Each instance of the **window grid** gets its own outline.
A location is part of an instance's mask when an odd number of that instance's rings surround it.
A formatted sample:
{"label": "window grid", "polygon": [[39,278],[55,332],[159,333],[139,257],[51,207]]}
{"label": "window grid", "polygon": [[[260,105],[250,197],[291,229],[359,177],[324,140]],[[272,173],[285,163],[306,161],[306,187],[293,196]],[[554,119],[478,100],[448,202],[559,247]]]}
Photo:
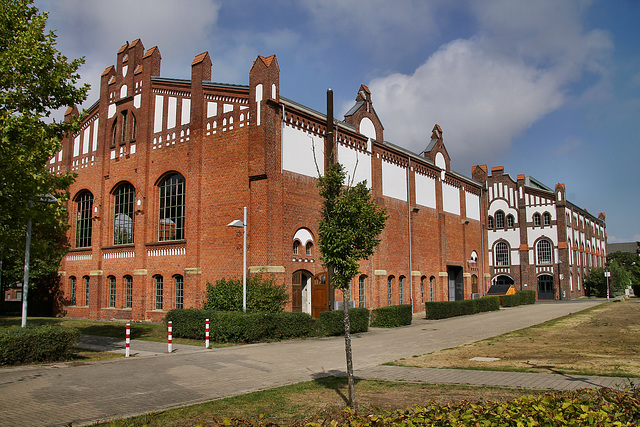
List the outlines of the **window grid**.
{"label": "window grid", "polygon": [[506,219],[507,221],[507,227],[511,228],[514,227],[514,217],[511,215],[507,215]]}
{"label": "window grid", "polygon": [[545,212],[543,215],[543,223],[546,227],[547,226],[551,225],[551,216],[549,213]]}
{"label": "window grid", "polygon": [[126,302],[126,308],[132,308],[132,294],[133,280],[131,276],[125,276],[125,280]]}
{"label": "window grid", "polygon": [[85,287],[85,306],[89,306],[90,288],[90,278],[87,276],[84,277]]}
{"label": "window grid", "polygon": [[499,211],[495,213],[495,223],[496,229],[503,229],[504,227],[504,213],[501,211]]}
{"label": "window grid", "polygon": [[533,217],[534,226],[540,226],[541,224],[541,217],[539,213],[535,213]]}
{"label": "window grid", "polygon": [[76,281],[76,277],[72,277],[70,278],[71,282],[71,291],[70,304],[75,306],[76,304],[77,285]]}
{"label": "window grid", "polygon": [[487,225],[488,229],[493,229],[494,227],[494,220],[493,216],[489,216],[488,219],[488,223]]}
{"label": "window grid", "polygon": [[183,303],[184,301],[183,276],[179,275],[174,276],[175,284],[175,308],[180,309],[184,308],[184,304]]}
{"label": "window grid", "polygon": [[163,280],[162,276],[156,276],[155,279],[155,309],[158,310],[162,310],[163,308]]}
{"label": "window grid", "polygon": [[114,195],[114,220],[113,245],[130,244],[134,242],[134,210],[135,188],[129,183],[125,183],[118,188]]}
{"label": "window grid", "polygon": [[547,240],[540,240],[537,245],[538,259],[538,264],[552,264],[552,252],[551,243]]}
{"label": "window grid", "polygon": [[120,144],[123,145],[126,143],[126,138],[127,118],[127,111],[122,111],[121,116],[122,114],[122,121],[121,136],[121,140]]}
{"label": "window grid", "polygon": [[424,304],[425,302],[425,277],[421,277],[421,303]]}
{"label": "window grid", "polygon": [[393,276],[389,276],[388,279],[387,294],[388,292],[387,298],[388,307],[392,305],[392,299],[393,287],[392,283],[393,279]]}
{"label": "window grid", "polygon": [[293,253],[294,255],[298,255],[299,251],[300,242],[297,240],[295,240],[293,244]]}
{"label": "window grid", "polygon": [[398,286],[399,292],[399,304],[403,304],[403,300],[404,282],[404,276],[400,276],[399,279],[399,288]]}
{"label": "window grid", "polygon": [[115,277],[111,276],[110,278],[109,276],[109,290],[110,288],[109,306],[111,308],[115,308],[116,300],[116,281]]}
{"label": "window grid", "polygon": [[160,199],[159,204],[159,241],[184,240],[184,178],[179,174],[174,174],[163,180],[159,188]]}
{"label": "window grid", "polygon": [[311,256],[312,254],[312,248],[313,244],[310,242],[309,241],[306,245],[306,254],[307,256]]}
{"label": "window grid", "polygon": [[93,196],[90,192],[84,192],[80,197],[77,202],[76,231],[76,247],[91,247],[92,227],[92,221],[91,216],[92,212]]}
{"label": "window grid", "polygon": [[365,276],[360,276],[359,281],[359,307],[364,308],[365,306]]}
{"label": "window grid", "polygon": [[434,279],[433,275],[430,279],[430,301],[433,302],[433,291]]}
{"label": "window grid", "polygon": [[495,247],[494,251],[495,255],[496,266],[510,266],[509,259],[509,250],[508,245],[504,242],[498,242]]}

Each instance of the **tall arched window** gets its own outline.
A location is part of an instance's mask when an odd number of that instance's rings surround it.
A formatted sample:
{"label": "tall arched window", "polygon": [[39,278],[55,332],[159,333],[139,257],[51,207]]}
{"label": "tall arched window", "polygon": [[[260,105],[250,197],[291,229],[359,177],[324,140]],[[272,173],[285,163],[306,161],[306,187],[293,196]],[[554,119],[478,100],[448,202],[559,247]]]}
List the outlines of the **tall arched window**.
{"label": "tall arched window", "polygon": [[90,247],[92,243],[92,218],[91,218],[93,206],[93,197],[92,193],[88,191],[84,191],[76,199],[77,210],[76,221],[76,247],[80,248],[83,247]]}
{"label": "tall arched window", "polygon": [[127,139],[127,111],[125,110],[126,111],[122,111],[121,115],[122,119],[121,132],[120,145],[124,145],[126,143]]}
{"label": "tall arched window", "polygon": [[489,229],[493,229],[494,227],[494,220],[493,216],[489,216],[488,219],[487,228]]}
{"label": "tall arched window", "polygon": [[430,300],[431,302],[434,301],[433,294],[434,289],[434,285],[435,277],[433,276],[431,276],[429,280],[430,290],[429,288],[430,296]]}
{"label": "tall arched window", "polygon": [[124,183],[118,187],[114,193],[114,220],[113,245],[130,244],[134,242],[134,210],[135,188],[129,183]]}
{"label": "tall arched window", "polygon": [[366,276],[362,274],[359,278],[359,290],[358,294],[359,298],[359,307],[364,308],[365,306],[365,292]]}
{"label": "tall arched window", "polygon": [[298,255],[299,253],[300,241],[296,240],[293,242],[293,246],[292,251],[294,255]]}
{"label": "tall arched window", "polygon": [[505,220],[504,212],[500,211],[497,211],[495,214],[495,223],[496,229],[503,229],[504,227],[504,218]]}
{"label": "tall arched window", "polygon": [[128,275],[124,277],[125,287],[125,293],[126,295],[125,300],[125,304],[126,308],[132,308],[132,304],[133,284],[133,277]]}
{"label": "tall arched window", "polygon": [[405,277],[404,276],[400,276],[399,279],[399,284],[398,288],[399,292],[399,304],[403,304],[404,290],[404,281]]}
{"label": "tall arched window", "polygon": [[175,308],[180,309],[184,308],[184,281],[182,275],[174,275],[175,293]]}
{"label": "tall arched window", "polygon": [[88,276],[84,276],[83,278],[85,290],[85,299],[84,304],[85,306],[89,306],[90,298],[90,277]]}
{"label": "tall arched window", "polygon": [[116,304],[116,280],[114,276],[110,276],[108,277],[109,283],[109,307],[111,308],[115,308]]}
{"label": "tall arched window", "polygon": [[538,264],[552,264],[552,245],[548,240],[544,239],[537,242],[537,252]]}
{"label": "tall arched window", "polygon": [[312,255],[312,251],[313,243],[311,242],[307,242],[306,247],[306,254],[307,256],[311,256]]}
{"label": "tall arched window", "polygon": [[155,309],[158,310],[162,310],[163,308],[163,277],[160,275],[156,275],[155,277],[154,275],[155,295]]}
{"label": "tall arched window", "polygon": [[514,226],[514,219],[513,215],[509,214],[506,218],[507,226],[509,228],[513,228]]}
{"label": "tall arched window", "polygon": [[539,213],[535,213],[533,216],[533,220],[534,226],[540,226],[541,224],[541,217]]}
{"label": "tall arched window", "polygon": [[390,306],[394,303],[392,302],[393,288],[393,282],[394,276],[390,276],[388,277],[387,290],[387,300],[388,306]]}
{"label": "tall arched window", "polygon": [[506,242],[499,242],[494,246],[495,266],[510,266],[509,255],[509,248]]}
{"label": "tall arched window", "polygon": [[420,282],[421,300],[421,304],[424,304],[425,302],[425,284],[426,276],[422,276]]}
{"label": "tall arched window", "polygon": [[131,114],[131,129],[132,127],[131,136],[131,140],[135,142],[137,130],[137,121],[135,116],[132,112]]}
{"label": "tall arched window", "polygon": [[185,195],[185,181],[182,175],[176,173],[166,177],[160,182],[159,189],[159,241],[178,240],[183,240],[184,236],[185,206],[184,207]]}
{"label": "tall arched window", "polygon": [[116,145],[118,133],[117,132],[117,120],[114,120],[111,131],[111,143],[110,148],[114,148]]}
{"label": "tall arched window", "polygon": [[77,284],[77,281],[75,276],[71,276],[70,279],[70,288],[71,286],[70,295],[70,305],[76,305]]}
{"label": "tall arched window", "polygon": [[543,224],[544,226],[548,226],[551,225],[551,217],[550,213],[546,212],[543,215]]}

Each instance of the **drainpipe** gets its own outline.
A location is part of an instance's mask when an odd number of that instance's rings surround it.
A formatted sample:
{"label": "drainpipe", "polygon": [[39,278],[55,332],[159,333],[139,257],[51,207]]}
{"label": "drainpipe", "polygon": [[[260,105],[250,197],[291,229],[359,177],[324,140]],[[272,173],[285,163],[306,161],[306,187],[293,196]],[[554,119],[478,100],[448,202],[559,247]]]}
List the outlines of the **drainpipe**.
{"label": "drainpipe", "polygon": [[412,308],[412,315],[414,312],[414,295],[413,291],[412,260],[412,238],[411,215],[411,205],[410,182],[411,163],[411,159],[409,156],[409,163],[407,171],[407,195],[408,217],[408,223],[409,245],[409,268],[410,290],[410,300]]}

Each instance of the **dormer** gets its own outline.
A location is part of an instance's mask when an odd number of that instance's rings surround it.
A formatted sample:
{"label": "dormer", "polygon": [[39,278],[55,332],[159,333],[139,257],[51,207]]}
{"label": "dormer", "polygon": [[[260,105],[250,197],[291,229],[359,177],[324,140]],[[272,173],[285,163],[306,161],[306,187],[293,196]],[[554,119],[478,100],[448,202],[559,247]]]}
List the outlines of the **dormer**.
{"label": "dormer", "polygon": [[435,165],[442,170],[445,171],[450,169],[450,156],[449,156],[443,141],[443,132],[440,126],[437,123],[433,128],[430,142],[426,149],[421,154],[426,158],[432,160]]}
{"label": "dormer", "polygon": [[382,142],[384,141],[383,132],[384,128],[373,106],[371,96],[371,92],[367,86],[362,84],[358,92],[356,99],[356,103],[345,115],[345,122],[354,126],[358,132],[364,135],[370,139]]}

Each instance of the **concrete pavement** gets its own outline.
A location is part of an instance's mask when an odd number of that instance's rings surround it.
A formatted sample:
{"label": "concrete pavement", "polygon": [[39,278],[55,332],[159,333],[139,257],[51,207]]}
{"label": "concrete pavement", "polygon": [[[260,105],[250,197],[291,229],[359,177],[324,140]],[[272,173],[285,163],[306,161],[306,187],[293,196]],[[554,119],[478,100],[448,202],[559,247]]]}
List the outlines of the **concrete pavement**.
{"label": "concrete pavement", "polygon": [[[134,341],[130,351],[138,357],[93,363],[15,367],[0,369],[0,407],[3,425],[79,425],[98,420],[134,415],[211,400],[344,373],[344,342],[342,337],[333,337],[258,344],[207,350],[200,348],[183,349],[174,345],[176,352],[166,354],[166,344]],[[496,372],[483,372],[378,366],[382,363],[464,344],[526,327],[597,305],[600,301],[559,302],[503,309],[499,311],[436,321],[415,319],[411,326],[392,329],[374,329],[370,332],[353,336],[354,366],[358,377],[421,382],[492,385],[506,385],[512,387],[563,389],[606,385],[593,378],[556,378],[552,375]],[[125,351],[118,342],[111,342],[112,351]],[[623,386],[621,378],[611,379],[610,386]]]}

